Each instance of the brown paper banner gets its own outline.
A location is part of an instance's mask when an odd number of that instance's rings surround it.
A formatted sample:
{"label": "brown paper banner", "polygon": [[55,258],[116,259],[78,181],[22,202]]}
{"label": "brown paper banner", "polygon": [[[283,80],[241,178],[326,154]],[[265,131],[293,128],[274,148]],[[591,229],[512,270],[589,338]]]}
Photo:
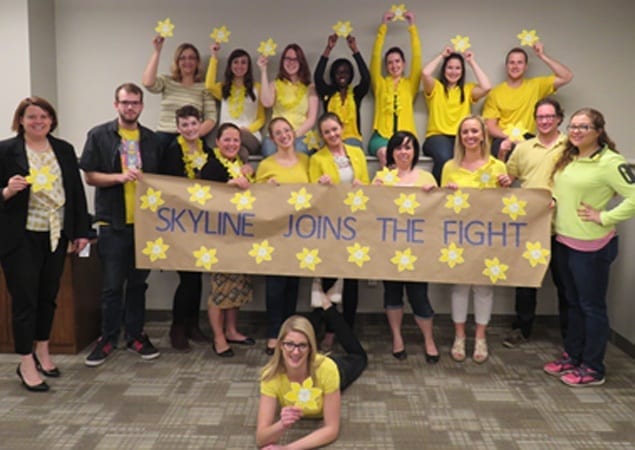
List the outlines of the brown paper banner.
{"label": "brown paper banner", "polygon": [[135,233],[137,266],[142,268],[197,271],[400,280],[512,286],[540,286],[550,260],[550,193],[545,190],[523,189],[463,189],[455,191],[440,189],[427,193],[417,188],[366,186],[361,187],[308,185],[253,185],[245,191],[225,184],[146,174],[138,184]]}

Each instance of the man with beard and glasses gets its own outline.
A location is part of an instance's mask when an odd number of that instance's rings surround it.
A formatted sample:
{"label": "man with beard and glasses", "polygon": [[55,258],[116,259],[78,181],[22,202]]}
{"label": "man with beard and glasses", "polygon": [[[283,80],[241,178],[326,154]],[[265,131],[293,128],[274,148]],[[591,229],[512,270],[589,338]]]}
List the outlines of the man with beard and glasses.
{"label": "man with beard and glasses", "polygon": [[101,336],[93,350],[85,359],[85,365],[92,367],[101,365],[117,346],[122,320],[124,323],[124,336],[128,349],[140,355],[146,361],[160,356],[144,331],[146,280],[150,271],[135,268],[134,239],[134,210],[136,181],[142,177],[142,173],[157,173],[161,156],[161,147],[155,133],[139,124],[138,119],[143,109],[143,91],[134,83],[125,83],[116,88],[114,106],[118,114],[117,119],[97,126],[89,131],[80,162],[87,184],[95,187],[95,219],[99,226],[98,253],[101,261],[103,278],[101,298],[102,310],[102,325]]}

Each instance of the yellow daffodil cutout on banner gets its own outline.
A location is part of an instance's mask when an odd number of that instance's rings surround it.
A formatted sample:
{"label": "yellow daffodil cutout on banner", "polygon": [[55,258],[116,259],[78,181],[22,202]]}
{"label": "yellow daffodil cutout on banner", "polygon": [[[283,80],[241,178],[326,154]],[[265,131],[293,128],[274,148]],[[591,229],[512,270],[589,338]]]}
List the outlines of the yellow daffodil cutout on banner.
{"label": "yellow daffodil cutout on banner", "polygon": [[399,272],[403,272],[404,270],[413,271],[414,269],[414,262],[416,262],[418,258],[412,254],[411,248],[406,248],[403,252],[399,250],[395,251],[395,255],[390,259],[391,263],[397,266]]}
{"label": "yellow daffodil cutout on banner", "polygon": [[214,197],[211,195],[209,186],[202,186],[196,182],[193,186],[187,188],[187,190],[190,195],[189,201],[191,202],[201,204],[199,205],[204,206],[207,201]]}
{"label": "yellow daffodil cutout on banner", "polygon": [[151,262],[159,260],[167,259],[167,255],[166,253],[170,246],[164,243],[163,238],[159,238],[154,241],[147,241],[146,246],[142,251],[143,254],[149,257]]}
{"label": "yellow daffodil cutout on banner", "polygon": [[404,4],[393,4],[391,7],[390,12],[394,13],[394,16],[393,21],[402,20],[400,21],[405,21],[405,19],[404,15],[407,11],[407,10]]}
{"label": "yellow daffodil cutout on banner", "polygon": [[257,50],[259,54],[266,57],[270,56],[274,56],[276,53],[277,44],[270,38],[269,39],[265,41],[261,41],[259,46]]}
{"label": "yellow daffodil cutout on banner", "polygon": [[369,246],[362,246],[358,243],[356,243],[352,246],[346,246],[349,255],[348,262],[356,264],[358,267],[362,268],[365,262],[370,261],[369,250]]}
{"label": "yellow daffodil cutout on banner", "polygon": [[420,203],[416,199],[416,194],[408,194],[400,193],[399,198],[394,200],[394,204],[398,205],[398,214],[405,214],[414,215],[416,208],[420,206]]}
{"label": "yellow daffodil cutout on banner", "polygon": [[369,199],[369,197],[365,195],[363,191],[360,189],[355,192],[351,192],[347,193],[347,197],[344,201],[345,205],[349,206],[352,213],[359,211],[366,211],[366,205]]}
{"label": "yellow daffodil cutout on banner", "polygon": [[532,46],[539,41],[539,38],[536,34],[536,30],[529,30],[523,29],[522,32],[517,35],[517,37],[520,41],[520,46]]}
{"label": "yellow daffodil cutout on banner", "polygon": [[446,202],[444,206],[448,209],[453,209],[457,215],[461,211],[470,207],[468,200],[470,194],[464,193],[460,190],[458,190],[453,193],[446,196]]}
{"label": "yellow daffodil cutout on banner", "polygon": [[155,29],[155,30],[160,36],[164,38],[168,37],[172,37],[175,26],[171,21],[169,17],[162,21],[159,20]]}
{"label": "yellow daffodil cutout on banner", "polygon": [[498,258],[496,257],[492,259],[486,258],[484,262],[486,267],[482,273],[489,278],[492,283],[495,283],[499,280],[506,280],[506,271],[508,270],[509,266],[500,262]]}
{"label": "yellow daffodil cutout on banner", "polygon": [[529,131],[520,123],[515,123],[507,126],[503,131],[506,136],[513,142],[520,142],[525,140],[524,135]]}
{"label": "yellow daffodil cutout on banner", "polygon": [[526,242],[526,250],[522,256],[529,261],[531,267],[535,267],[539,264],[546,265],[547,263],[547,258],[550,254],[550,251],[542,247],[540,242],[531,243],[533,242]]}
{"label": "yellow daffodil cutout on banner", "polygon": [[482,170],[478,175],[478,187],[480,188],[493,187],[497,187],[497,178],[488,170]]}
{"label": "yellow daffodil cutout on banner", "polygon": [[439,259],[440,262],[446,263],[450,268],[454,268],[455,266],[464,262],[463,253],[464,249],[456,246],[457,245],[453,242],[447,247],[441,249],[441,256]]}
{"label": "yellow daffodil cutout on banner", "polygon": [[256,200],[256,198],[252,196],[251,192],[249,190],[242,192],[235,193],[230,202],[236,206],[237,211],[249,210],[253,210],[253,204]]}
{"label": "yellow daffodil cutout on banner", "polygon": [[216,43],[225,43],[229,42],[229,37],[231,33],[224,24],[219,28],[214,28],[210,36]]}
{"label": "yellow daffodil cutout on banner", "polygon": [[51,168],[46,165],[39,170],[35,168],[31,167],[28,174],[25,178],[26,181],[31,184],[31,188],[33,192],[46,191],[51,191],[53,188],[53,182],[57,179],[57,175],[50,173]]}
{"label": "yellow daffodil cutout on banner", "polygon": [[302,252],[296,254],[296,258],[300,261],[299,265],[301,269],[308,269],[312,271],[315,271],[316,266],[321,263],[322,259],[319,256],[319,249],[311,249],[303,248]]}
{"label": "yellow daffodil cutout on banner", "polygon": [[322,390],[318,388],[313,388],[313,381],[311,377],[309,377],[301,384],[294,382],[290,383],[291,389],[292,390],[285,394],[284,398],[295,406],[304,409],[313,410],[317,409],[317,400],[322,394]]}
{"label": "yellow daffodil cutout on banner", "polygon": [[213,248],[209,249],[202,245],[197,251],[191,252],[196,260],[195,267],[202,267],[207,270],[211,270],[212,266],[218,262],[217,255],[216,257],[217,250]]}
{"label": "yellow daffodil cutout on banner", "polygon": [[526,216],[525,206],[527,205],[527,202],[523,200],[519,200],[516,195],[512,195],[502,199],[504,206],[501,213],[507,214],[511,219],[516,220],[520,216]]}
{"label": "yellow daffodil cutout on banner", "polygon": [[268,240],[264,240],[261,242],[252,244],[252,249],[248,252],[249,256],[253,257],[255,259],[257,264],[261,264],[264,261],[272,261],[272,254],[274,250],[274,247],[271,247]]}
{"label": "yellow daffodil cutout on banner", "polygon": [[303,209],[307,209],[311,207],[312,194],[308,193],[304,187],[299,190],[300,191],[295,191],[291,192],[291,196],[288,200],[287,203],[295,207],[295,211],[299,211]]}
{"label": "yellow daffodil cutout on banner", "polygon": [[450,40],[453,45],[454,52],[458,52],[463,53],[471,47],[470,38],[467,36],[462,36],[459,34]]}
{"label": "yellow daffodil cutout on banner", "polygon": [[148,188],[145,194],[140,197],[141,202],[140,209],[144,210],[148,209],[153,212],[156,212],[159,206],[163,205],[165,203],[161,196],[162,196],[162,192],[151,188]]}
{"label": "yellow daffodil cutout on banner", "polygon": [[352,29],[350,21],[339,21],[332,27],[333,31],[338,35],[336,36],[345,37],[346,37],[350,35],[351,34],[353,29]]}
{"label": "yellow daffodil cutout on banner", "polygon": [[395,169],[389,169],[388,167],[384,167],[382,170],[376,173],[376,178],[382,181],[383,185],[388,186],[393,186],[397,184],[400,180],[398,176],[398,171]]}
{"label": "yellow daffodil cutout on banner", "polygon": [[318,149],[320,146],[320,140],[318,135],[316,131],[312,130],[309,130],[305,135],[303,141],[307,146],[310,149]]}

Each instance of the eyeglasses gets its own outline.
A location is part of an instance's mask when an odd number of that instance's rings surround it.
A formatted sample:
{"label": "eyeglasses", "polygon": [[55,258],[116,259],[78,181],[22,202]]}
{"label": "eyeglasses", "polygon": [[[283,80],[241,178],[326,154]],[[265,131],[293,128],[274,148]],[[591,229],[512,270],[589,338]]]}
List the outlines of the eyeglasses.
{"label": "eyeglasses", "polygon": [[287,62],[298,62],[299,60],[299,58],[295,57],[283,57],[283,60]]}
{"label": "eyeglasses", "polygon": [[279,137],[284,135],[293,131],[291,128],[286,127],[275,131],[273,134],[274,137]]}
{"label": "eyeglasses", "polygon": [[300,351],[300,352],[304,352],[308,350],[309,346],[309,344],[305,342],[297,343],[296,343],[289,341],[282,341],[282,346],[286,351],[291,352],[296,349]]}
{"label": "eyeglasses", "polygon": [[579,125],[571,125],[571,124],[567,126],[567,130],[570,132],[579,131],[583,132],[587,132],[593,129],[595,129],[593,126],[585,124]]}
{"label": "eyeglasses", "polygon": [[140,106],[142,102],[140,101],[128,101],[124,100],[122,101],[118,101],[117,103],[125,107],[127,107],[131,106],[136,107]]}
{"label": "eyeglasses", "polygon": [[548,121],[552,121],[556,119],[557,117],[558,116],[551,114],[553,115],[539,115],[535,116],[536,121],[540,121],[543,120]]}
{"label": "eyeglasses", "polygon": [[198,57],[197,57],[193,55],[191,56],[179,56],[178,59],[180,61],[198,61]]}

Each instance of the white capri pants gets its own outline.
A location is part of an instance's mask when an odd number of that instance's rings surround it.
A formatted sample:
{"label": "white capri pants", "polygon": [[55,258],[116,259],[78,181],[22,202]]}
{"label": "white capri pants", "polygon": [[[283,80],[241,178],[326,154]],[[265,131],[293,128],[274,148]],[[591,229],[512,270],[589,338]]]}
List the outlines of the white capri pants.
{"label": "white capri pants", "polygon": [[451,298],[452,302],[452,318],[454,323],[465,323],[467,320],[469,296],[471,288],[473,290],[475,323],[482,325],[487,325],[490,320],[493,307],[493,286],[471,285],[458,284],[452,286]]}

